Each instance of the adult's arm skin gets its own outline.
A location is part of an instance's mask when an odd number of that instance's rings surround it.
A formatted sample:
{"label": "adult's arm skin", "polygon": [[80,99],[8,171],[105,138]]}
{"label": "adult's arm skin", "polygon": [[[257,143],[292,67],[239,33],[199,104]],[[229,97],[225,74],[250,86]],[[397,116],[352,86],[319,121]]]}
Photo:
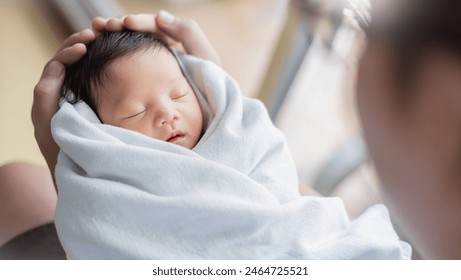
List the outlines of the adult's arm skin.
{"label": "adult's arm skin", "polygon": [[194,21],[176,17],[162,10],[156,15],[141,14],[109,19],[95,18],[92,23],[92,28],[74,34],[64,41],[54,57],[46,64],[41,77],[34,89],[34,95],[31,115],[33,124],[36,141],[53,177],[58,156],[59,148],[52,138],[50,125],[52,117],[58,110],[58,106],[65,74],[65,66],[74,63],[84,56],[86,52],[86,44],[90,43],[101,31],[116,31],[124,29],[147,32],[155,32],[164,38],[170,45],[181,46],[184,51],[190,54],[213,61],[219,64],[220,60],[218,55],[199,26]]}

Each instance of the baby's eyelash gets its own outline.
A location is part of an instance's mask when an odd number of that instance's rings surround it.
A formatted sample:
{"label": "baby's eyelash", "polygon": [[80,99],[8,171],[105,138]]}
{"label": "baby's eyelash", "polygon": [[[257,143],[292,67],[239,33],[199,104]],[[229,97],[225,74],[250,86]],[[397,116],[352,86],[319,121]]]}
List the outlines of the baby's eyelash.
{"label": "baby's eyelash", "polygon": [[172,99],[174,100],[184,97],[190,93],[188,92],[184,92],[186,93],[179,95],[181,96],[173,97]]}
{"label": "baby's eyelash", "polygon": [[124,119],[127,119],[135,117],[147,111],[145,110],[144,110],[140,112],[132,115],[130,116],[125,117]]}

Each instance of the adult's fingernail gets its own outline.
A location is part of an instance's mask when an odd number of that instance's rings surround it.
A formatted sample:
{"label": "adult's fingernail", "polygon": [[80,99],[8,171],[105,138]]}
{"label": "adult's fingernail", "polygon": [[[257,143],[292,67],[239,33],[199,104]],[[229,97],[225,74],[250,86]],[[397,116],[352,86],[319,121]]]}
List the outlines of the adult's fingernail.
{"label": "adult's fingernail", "polygon": [[44,73],[48,76],[56,76],[56,77],[60,76],[63,72],[63,67],[60,63],[56,61],[51,61],[46,67]]}
{"label": "adult's fingernail", "polygon": [[158,16],[161,21],[166,24],[172,24],[174,22],[175,18],[173,15],[163,10],[159,12]]}

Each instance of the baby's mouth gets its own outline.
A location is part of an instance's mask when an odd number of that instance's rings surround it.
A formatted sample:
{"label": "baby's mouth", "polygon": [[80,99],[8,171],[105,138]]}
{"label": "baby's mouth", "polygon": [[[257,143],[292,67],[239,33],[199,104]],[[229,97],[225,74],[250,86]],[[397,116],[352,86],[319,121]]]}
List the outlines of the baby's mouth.
{"label": "baby's mouth", "polygon": [[175,143],[179,141],[184,138],[184,134],[179,132],[177,132],[170,135],[170,136],[166,141],[170,143]]}

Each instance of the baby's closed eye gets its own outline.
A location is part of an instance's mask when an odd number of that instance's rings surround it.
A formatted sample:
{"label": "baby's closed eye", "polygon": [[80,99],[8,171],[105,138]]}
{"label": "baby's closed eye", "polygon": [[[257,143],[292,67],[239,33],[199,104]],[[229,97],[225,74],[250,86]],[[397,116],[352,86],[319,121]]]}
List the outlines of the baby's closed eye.
{"label": "baby's closed eye", "polygon": [[176,100],[184,97],[188,95],[189,93],[189,91],[184,91],[186,92],[182,91],[184,92],[177,92],[173,94],[172,93],[171,99]]}
{"label": "baby's closed eye", "polygon": [[134,113],[131,113],[124,117],[122,118],[124,119],[128,119],[136,117],[139,117],[143,115],[147,110],[145,109],[141,110],[143,111],[138,111]]}

